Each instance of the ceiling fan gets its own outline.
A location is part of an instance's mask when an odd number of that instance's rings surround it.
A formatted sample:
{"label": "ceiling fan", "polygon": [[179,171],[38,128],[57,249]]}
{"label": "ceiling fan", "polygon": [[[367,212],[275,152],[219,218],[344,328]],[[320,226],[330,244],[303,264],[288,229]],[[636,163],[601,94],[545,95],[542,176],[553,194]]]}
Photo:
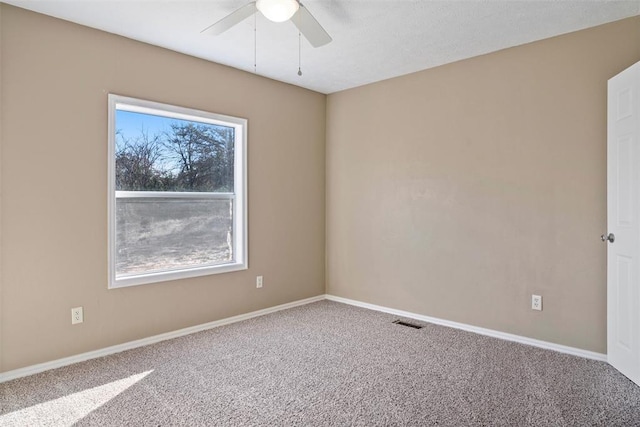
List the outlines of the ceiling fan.
{"label": "ceiling fan", "polygon": [[319,47],[327,44],[333,40],[324,29],[302,3],[297,0],[256,0],[245,5],[213,24],[203,30],[202,33],[206,32],[215,35],[221,34],[239,23],[259,11],[268,19],[274,22],[283,22],[290,19],[313,47]]}

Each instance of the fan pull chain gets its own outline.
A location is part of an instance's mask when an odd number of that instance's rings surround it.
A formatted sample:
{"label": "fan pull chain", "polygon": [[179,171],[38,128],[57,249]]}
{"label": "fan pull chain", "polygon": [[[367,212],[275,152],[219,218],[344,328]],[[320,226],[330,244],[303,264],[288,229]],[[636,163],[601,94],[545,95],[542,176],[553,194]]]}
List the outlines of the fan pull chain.
{"label": "fan pull chain", "polygon": [[254,13],[254,74],[257,74],[257,13]]}
{"label": "fan pull chain", "polygon": [[299,65],[298,76],[302,76],[301,65],[301,33],[299,30]]}

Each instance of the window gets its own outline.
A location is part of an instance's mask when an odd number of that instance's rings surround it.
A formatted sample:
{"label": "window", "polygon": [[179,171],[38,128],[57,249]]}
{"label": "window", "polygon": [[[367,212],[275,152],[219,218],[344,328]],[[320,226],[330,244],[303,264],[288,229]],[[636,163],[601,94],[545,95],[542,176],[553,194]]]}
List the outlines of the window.
{"label": "window", "polygon": [[110,94],[109,105],[109,287],[114,288],[247,269],[246,160],[247,120]]}

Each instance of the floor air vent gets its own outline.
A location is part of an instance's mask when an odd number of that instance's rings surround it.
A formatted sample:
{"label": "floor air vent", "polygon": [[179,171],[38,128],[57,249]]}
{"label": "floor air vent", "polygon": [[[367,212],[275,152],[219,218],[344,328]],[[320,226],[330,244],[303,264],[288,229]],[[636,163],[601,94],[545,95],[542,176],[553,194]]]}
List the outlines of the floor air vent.
{"label": "floor air vent", "polygon": [[416,329],[420,329],[424,327],[422,326],[406,322],[400,320],[396,320],[392,322],[392,323],[408,327]]}

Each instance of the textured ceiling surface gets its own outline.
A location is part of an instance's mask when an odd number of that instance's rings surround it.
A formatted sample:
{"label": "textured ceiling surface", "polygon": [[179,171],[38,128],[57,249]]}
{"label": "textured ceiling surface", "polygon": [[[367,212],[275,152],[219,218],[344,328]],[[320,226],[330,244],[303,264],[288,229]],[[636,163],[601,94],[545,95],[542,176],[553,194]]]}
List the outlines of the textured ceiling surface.
{"label": "textured ceiling surface", "polygon": [[[157,1],[87,0],[1,0],[6,3],[244,70],[254,73],[254,53],[257,74],[324,93],[331,93],[510,47],[590,27],[640,14],[640,0],[626,1],[585,0],[581,1],[504,0],[444,1],[414,0],[307,0],[302,2],[333,38],[331,44],[315,49],[303,38],[300,45],[303,76],[298,76],[299,47],[298,32],[292,22],[277,23],[269,22],[259,12],[218,37],[199,33],[205,28],[248,2],[244,0]],[[254,47],[254,23],[257,28]]]}

